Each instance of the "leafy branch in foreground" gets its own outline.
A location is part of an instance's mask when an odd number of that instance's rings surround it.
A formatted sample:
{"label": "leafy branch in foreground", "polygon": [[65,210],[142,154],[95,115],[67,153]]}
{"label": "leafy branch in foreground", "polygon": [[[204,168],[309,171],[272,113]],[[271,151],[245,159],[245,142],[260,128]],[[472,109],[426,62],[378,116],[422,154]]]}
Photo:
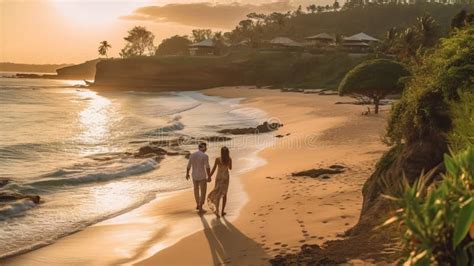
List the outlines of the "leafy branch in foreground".
{"label": "leafy branch in foreground", "polygon": [[411,186],[405,180],[402,185],[398,196],[385,196],[393,200],[398,208],[396,214],[385,222],[383,226],[396,222],[400,224],[403,235],[402,242],[405,252],[405,263],[409,265],[430,265],[434,264],[445,265],[473,265],[474,259],[474,146],[470,146],[468,149],[453,156],[445,155],[444,162],[446,172],[441,181],[429,187],[425,185],[431,174],[424,175]]}

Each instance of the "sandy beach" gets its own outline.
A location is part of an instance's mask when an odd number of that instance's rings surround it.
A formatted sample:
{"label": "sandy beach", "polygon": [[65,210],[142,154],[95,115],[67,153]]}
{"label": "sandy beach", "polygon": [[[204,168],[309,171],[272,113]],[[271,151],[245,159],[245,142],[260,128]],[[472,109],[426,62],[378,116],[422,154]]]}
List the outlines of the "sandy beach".
{"label": "sandy beach", "polygon": [[[285,125],[270,134],[283,136],[275,139],[275,143],[260,152],[259,156],[265,160],[266,164],[242,175],[237,179],[231,179],[226,219],[217,219],[210,212],[200,218],[193,210],[194,204],[192,192],[187,190],[166,194],[137,209],[89,227],[77,233],[65,237],[51,245],[2,261],[2,265],[80,264],[87,265],[122,264],[155,265],[210,265],[215,264],[262,265],[275,255],[299,251],[301,244],[322,244],[326,241],[340,238],[342,233],[357,223],[362,203],[362,185],[371,173],[377,160],[387,148],[380,140],[385,128],[385,106],[379,115],[362,116],[361,112],[367,110],[364,106],[349,104],[334,104],[338,102],[350,102],[354,99],[332,95],[328,96],[239,87],[241,88],[219,88],[204,90],[204,94],[232,98],[246,98],[242,102],[243,106],[255,107],[267,112],[272,121],[278,121]],[[292,177],[290,173],[315,168],[326,168],[335,164],[345,166],[345,172],[325,178]]]}

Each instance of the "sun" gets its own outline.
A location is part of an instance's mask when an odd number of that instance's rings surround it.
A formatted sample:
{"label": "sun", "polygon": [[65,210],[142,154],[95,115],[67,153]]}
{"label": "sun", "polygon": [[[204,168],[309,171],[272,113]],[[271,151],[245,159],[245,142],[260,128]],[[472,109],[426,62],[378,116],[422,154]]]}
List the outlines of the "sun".
{"label": "sun", "polygon": [[140,1],[132,0],[54,0],[51,1],[58,13],[62,15],[67,21],[84,24],[98,24],[112,22],[118,20],[120,16],[127,15],[135,9],[146,4],[150,4],[151,0],[138,0]]}

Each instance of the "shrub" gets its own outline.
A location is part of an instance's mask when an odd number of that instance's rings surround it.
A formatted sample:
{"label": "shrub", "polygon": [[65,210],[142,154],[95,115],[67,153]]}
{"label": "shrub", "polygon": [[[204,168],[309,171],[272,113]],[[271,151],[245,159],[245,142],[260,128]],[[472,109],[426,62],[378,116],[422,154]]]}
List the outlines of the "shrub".
{"label": "shrub", "polygon": [[445,155],[444,163],[446,170],[444,177],[439,183],[435,183],[428,189],[425,185],[430,176],[429,174],[423,176],[411,186],[406,180],[401,185],[400,194],[387,197],[395,201],[398,208],[395,216],[386,221],[384,226],[398,221],[402,229],[402,241],[405,253],[404,258],[409,265],[430,265],[434,264],[445,265],[473,265],[474,261],[474,166],[474,145],[454,156]]}

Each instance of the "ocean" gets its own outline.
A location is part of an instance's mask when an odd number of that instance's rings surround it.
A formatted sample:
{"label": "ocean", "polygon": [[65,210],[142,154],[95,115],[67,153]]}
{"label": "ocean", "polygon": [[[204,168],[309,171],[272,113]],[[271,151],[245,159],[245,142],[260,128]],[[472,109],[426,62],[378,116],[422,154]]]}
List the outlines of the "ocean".
{"label": "ocean", "polygon": [[[255,126],[266,120],[266,113],[258,109],[244,107],[238,103],[242,99],[228,99],[203,95],[199,92],[142,92],[134,91],[112,92],[95,92],[83,87],[84,81],[72,81],[33,79],[17,79],[0,77],[0,179],[9,181],[0,189],[0,193],[16,193],[41,196],[41,203],[37,205],[28,200],[0,202],[0,258],[20,253],[51,243],[60,238],[103,220],[131,210],[147,203],[161,193],[191,188],[191,183],[185,180],[185,169],[187,160],[183,155],[169,156],[158,162],[151,158],[137,158],[131,154],[151,141],[220,135],[216,131],[226,128]],[[232,141],[208,143],[211,163],[222,145],[228,146],[233,154],[245,155],[234,159],[237,171],[232,173],[237,175],[261,165],[264,161],[257,157],[257,152],[270,144],[273,138],[270,133],[257,136],[232,136]],[[196,151],[195,143],[184,143],[178,148],[183,151]]]}

